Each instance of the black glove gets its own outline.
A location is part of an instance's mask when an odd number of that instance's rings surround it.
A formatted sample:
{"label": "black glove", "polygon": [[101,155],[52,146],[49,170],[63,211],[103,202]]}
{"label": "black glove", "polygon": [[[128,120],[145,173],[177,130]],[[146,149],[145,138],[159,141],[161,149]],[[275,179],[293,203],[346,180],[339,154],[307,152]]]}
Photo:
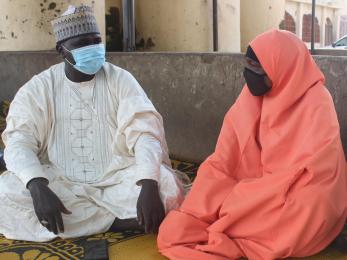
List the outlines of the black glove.
{"label": "black glove", "polygon": [[142,186],[140,194],[137,203],[137,213],[139,224],[144,227],[146,233],[157,233],[160,225],[163,220],[165,216],[165,210],[159,194],[159,191],[157,182],[153,180],[141,180],[140,183]]}
{"label": "black glove", "polygon": [[35,178],[28,183],[27,187],[30,191],[33,202],[35,212],[41,224],[47,228],[51,232],[58,235],[58,231],[62,233],[64,232],[64,227],[62,218],[61,213],[68,214],[72,213],[68,210],[67,210],[61,201],[57,196],[48,186],[48,180],[41,178]]}

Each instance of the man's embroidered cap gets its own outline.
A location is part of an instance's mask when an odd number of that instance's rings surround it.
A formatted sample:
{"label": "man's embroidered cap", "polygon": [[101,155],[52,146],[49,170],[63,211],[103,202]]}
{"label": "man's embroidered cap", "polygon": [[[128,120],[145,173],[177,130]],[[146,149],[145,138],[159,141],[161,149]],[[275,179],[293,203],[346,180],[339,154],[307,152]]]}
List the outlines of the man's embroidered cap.
{"label": "man's embroidered cap", "polygon": [[55,19],[51,22],[56,39],[57,44],[58,43],[74,37],[86,34],[93,33],[100,33],[97,24],[92,8],[88,6],[82,5],[78,7],[72,6],[70,5],[67,10],[59,17]]}

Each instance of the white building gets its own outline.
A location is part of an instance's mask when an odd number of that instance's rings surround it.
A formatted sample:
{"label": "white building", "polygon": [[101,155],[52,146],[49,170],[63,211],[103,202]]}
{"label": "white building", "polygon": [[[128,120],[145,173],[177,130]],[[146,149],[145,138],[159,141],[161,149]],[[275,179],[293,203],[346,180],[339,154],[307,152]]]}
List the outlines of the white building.
{"label": "white building", "polygon": [[[329,45],[337,39],[346,34],[347,34],[347,0],[317,0],[316,3],[315,26],[315,47],[321,47]],[[280,25],[280,29],[285,29],[296,33],[309,46],[311,41],[312,1],[310,0],[286,0],[285,7],[285,16]]]}

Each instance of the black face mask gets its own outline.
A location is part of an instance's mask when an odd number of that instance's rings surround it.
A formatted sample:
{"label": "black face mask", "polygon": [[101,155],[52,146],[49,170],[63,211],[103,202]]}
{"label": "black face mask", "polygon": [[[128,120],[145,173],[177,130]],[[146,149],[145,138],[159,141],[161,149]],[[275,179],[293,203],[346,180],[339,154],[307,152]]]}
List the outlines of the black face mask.
{"label": "black face mask", "polygon": [[267,86],[265,82],[265,78],[264,78],[266,74],[264,74],[260,75],[247,68],[245,68],[243,74],[246,81],[248,87],[252,95],[257,96],[262,96],[264,95],[271,90],[271,87]]}

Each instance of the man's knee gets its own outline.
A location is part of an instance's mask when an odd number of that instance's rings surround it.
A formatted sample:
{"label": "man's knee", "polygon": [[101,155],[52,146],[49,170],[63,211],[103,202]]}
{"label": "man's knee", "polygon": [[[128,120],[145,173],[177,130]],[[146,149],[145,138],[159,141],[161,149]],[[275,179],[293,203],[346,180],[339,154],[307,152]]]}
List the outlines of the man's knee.
{"label": "man's knee", "polygon": [[[0,175],[0,193],[1,199],[4,195],[8,198],[16,200],[18,202],[21,200],[16,198],[22,197],[21,198],[21,199],[25,199],[27,197],[31,195],[19,178],[13,173],[9,171],[6,171],[1,174]],[[1,204],[3,200],[1,200],[0,202]]]}

